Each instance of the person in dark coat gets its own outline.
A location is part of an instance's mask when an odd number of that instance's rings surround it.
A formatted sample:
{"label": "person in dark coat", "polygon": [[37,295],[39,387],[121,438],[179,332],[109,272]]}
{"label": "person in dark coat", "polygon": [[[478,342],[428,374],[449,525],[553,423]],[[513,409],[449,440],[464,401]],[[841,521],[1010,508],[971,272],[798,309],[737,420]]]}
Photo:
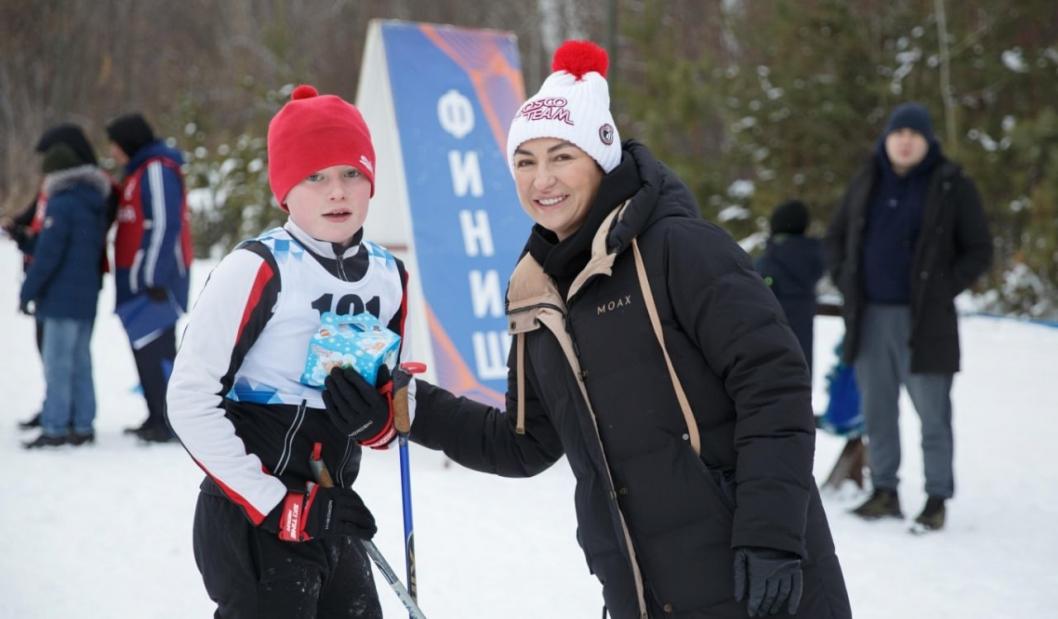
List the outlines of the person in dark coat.
{"label": "person in dark coat", "polygon": [[791,200],[778,205],[770,217],[770,235],[765,250],[754,264],[778,300],[799,342],[811,373],[813,362],[814,319],[816,310],[815,288],[824,272],[823,250],[821,240],[805,236],[809,221],[808,208],[801,201]]}
{"label": "person in dark coat", "polygon": [[36,315],[43,324],[42,355],[45,369],[46,393],[41,416],[41,435],[23,445],[30,449],[68,444],[80,445],[94,441],[93,423],[96,410],[90,349],[90,343],[100,286],[100,257],[105,241],[105,202],[110,190],[109,178],[96,166],[84,163],[69,145],[59,143],[48,149],[43,160],[44,179],[42,193],[47,203],[47,212],[20,295],[20,308],[23,313]]}
{"label": "person in dark coat", "polygon": [[[0,225],[15,241],[19,249],[23,254],[23,269],[28,272],[37,238],[42,228],[46,213],[46,199],[40,191],[37,196],[19,213],[11,217],[0,218]],[[43,156],[52,147],[58,144],[64,144],[70,149],[81,165],[99,166],[94,150],[80,126],[72,123],[62,123],[46,129],[35,146],[35,151]],[[105,223],[104,236],[115,219],[118,193],[112,180],[105,207]],[[41,424],[41,412],[18,423],[19,428],[25,430],[39,428]],[[35,323],[37,348],[42,354],[43,348],[43,322],[38,319]],[[101,253],[101,273],[107,272],[109,268],[105,246]]]}
{"label": "person in dark coat", "polygon": [[933,132],[928,109],[917,103],[904,103],[893,110],[873,156],[852,181],[828,229],[825,242],[830,275],[843,293],[845,323],[844,360],[854,366],[866,423],[873,495],[853,512],[867,519],[902,516],[897,490],[901,452],[898,422],[900,385],[906,387],[921,420],[927,502],[915,522],[928,530],[944,527],[947,500],[954,494],[951,386],[961,360],[954,298],[986,271],[992,259],[992,241],[977,190],[961,168],[944,156]]}
{"label": "person in dark coat", "polygon": [[[609,108],[605,52],[590,42],[567,42],[555,53],[554,72],[518,112],[510,128],[506,150],[522,207],[535,221],[525,251],[509,282],[507,309],[513,341],[505,412],[416,379],[411,439],[475,470],[511,477],[535,476],[565,455],[576,477],[577,538],[589,567],[602,583],[606,609],[611,617],[741,618],[779,612],[818,619],[851,617],[843,576],[812,474],[815,435],[807,364],[778,304],[743,251],[723,230],[703,220],[689,188],[637,141],[621,142]],[[351,371],[332,374],[334,394],[353,390],[357,398],[331,398],[334,409],[356,420],[354,400],[365,419],[386,399]]]}

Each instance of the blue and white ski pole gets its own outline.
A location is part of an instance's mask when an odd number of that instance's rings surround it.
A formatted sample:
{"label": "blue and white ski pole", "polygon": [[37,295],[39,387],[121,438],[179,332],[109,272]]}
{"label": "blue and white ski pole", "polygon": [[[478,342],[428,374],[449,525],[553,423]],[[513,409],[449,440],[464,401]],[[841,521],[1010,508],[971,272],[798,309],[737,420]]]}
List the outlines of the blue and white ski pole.
{"label": "blue and white ski pole", "polygon": [[406,577],[408,591],[413,600],[417,600],[417,586],[414,544],[414,530],[412,506],[408,435],[410,431],[411,419],[408,404],[408,387],[414,379],[412,375],[426,371],[426,364],[418,362],[403,363],[400,367],[408,376],[408,382],[399,386],[395,385],[393,396],[394,408],[394,424],[399,436],[398,440],[400,464],[406,565]]}

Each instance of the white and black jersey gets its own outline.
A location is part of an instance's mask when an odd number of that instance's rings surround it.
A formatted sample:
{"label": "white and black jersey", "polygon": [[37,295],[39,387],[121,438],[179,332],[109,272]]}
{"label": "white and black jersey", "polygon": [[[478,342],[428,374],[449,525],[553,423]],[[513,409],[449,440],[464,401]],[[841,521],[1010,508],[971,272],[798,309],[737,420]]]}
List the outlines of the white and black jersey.
{"label": "white and black jersey", "polygon": [[238,504],[257,525],[291,488],[301,489],[312,476],[307,463],[314,443],[322,443],[324,461],[340,486],[350,486],[359,468],[360,446],[337,431],[326,417],[320,389],[301,384],[310,338],[317,331],[323,312],[349,313],[370,312],[397,333],[403,335],[407,279],[403,264],[381,246],[361,239],[362,230],[346,249],[314,239],[289,220],[284,227],[274,229],[243,243],[217,265],[193,307],[171,377],[167,398],[169,423],[192,457],[227,497]]}

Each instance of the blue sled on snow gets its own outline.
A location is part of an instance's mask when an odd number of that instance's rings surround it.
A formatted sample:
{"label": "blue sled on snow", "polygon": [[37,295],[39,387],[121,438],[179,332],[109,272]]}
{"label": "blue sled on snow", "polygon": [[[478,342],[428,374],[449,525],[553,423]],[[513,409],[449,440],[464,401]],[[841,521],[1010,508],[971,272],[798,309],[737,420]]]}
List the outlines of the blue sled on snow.
{"label": "blue sled on snow", "polygon": [[860,404],[860,395],[857,385],[853,368],[842,361],[843,346],[840,341],[835,350],[837,361],[826,376],[828,399],[827,407],[825,413],[816,417],[816,427],[834,435],[851,439],[860,437],[864,432],[864,420]]}

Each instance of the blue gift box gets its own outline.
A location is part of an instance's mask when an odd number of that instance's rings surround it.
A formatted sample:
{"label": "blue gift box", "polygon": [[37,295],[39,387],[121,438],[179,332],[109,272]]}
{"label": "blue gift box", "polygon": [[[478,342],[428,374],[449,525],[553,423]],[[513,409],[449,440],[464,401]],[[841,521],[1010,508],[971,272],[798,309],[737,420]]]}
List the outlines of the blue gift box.
{"label": "blue gift box", "polygon": [[383,364],[392,370],[397,363],[400,343],[400,337],[384,325],[372,314],[365,312],[353,315],[324,312],[321,317],[321,326],[310,340],[306,362],[300,381],[305,385],[322,388],[326,377],[334,367],[354,368],[369,384],[375,384],[379,369]]}

